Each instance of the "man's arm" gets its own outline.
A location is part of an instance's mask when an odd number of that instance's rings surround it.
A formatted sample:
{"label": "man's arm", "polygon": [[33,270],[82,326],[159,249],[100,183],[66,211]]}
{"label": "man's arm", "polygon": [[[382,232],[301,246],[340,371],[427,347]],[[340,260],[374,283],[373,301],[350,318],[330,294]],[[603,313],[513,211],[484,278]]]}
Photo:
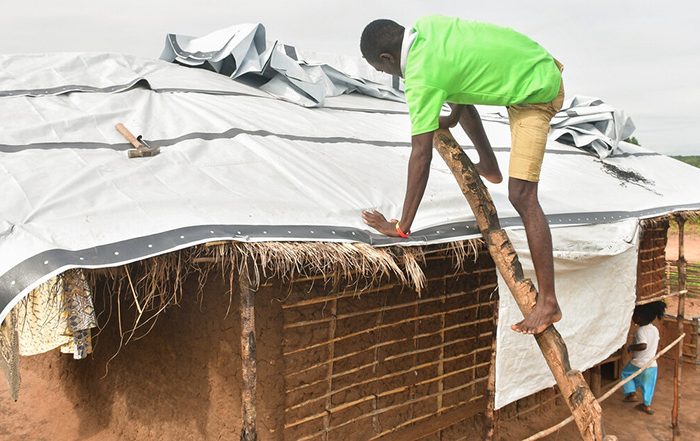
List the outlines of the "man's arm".
{"label": "man's arm", "polygon": [[403,231],[409,231],[413,222],[425,190],[429,176],[430,168],[432,157],[433,132],[429,132],[424,134],[412,136],[412,149],[409,161],[408,168],[407,188],[403,207],[402,216],[400,220],[400,226]]}
{"label": "man's arm", "polygon": [[[400,226],[402,231],[406,232],[410,230],[412,224],[421,201],[427,184],[432,156],[433,131],[419,135],[412,136],[412,149],[408,167],[407,187],[403,207],[402,216],[400,220]],[[374,228],[381,233],[386,235],[395,237],[400,236],[396,230],[396,220],[389,221],[380,213],[376,211],[363,211],[363,218],[366,224]]]}
{"label": "man's arm", "polygon": [[635,344],[628,346],[628,352],[636,352],[645,350],[647,348],[647,344],[645,343],[638,343],[636,344]]}

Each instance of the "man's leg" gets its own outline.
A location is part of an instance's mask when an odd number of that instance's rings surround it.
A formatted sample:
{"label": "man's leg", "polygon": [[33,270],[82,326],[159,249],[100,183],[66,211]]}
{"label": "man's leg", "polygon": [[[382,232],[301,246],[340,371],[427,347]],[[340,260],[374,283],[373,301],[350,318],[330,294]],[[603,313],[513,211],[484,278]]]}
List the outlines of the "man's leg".
{"label": "man's leg", "polygon": [[[474,105],[464,105],[461,111],[459,121],[460,125],[472,141],[479,155],[479,162],[475,166],[478,173],[487,180],[493,183],[500,183],[503,179],[494,153],[484,129],[480,116]],[[447,103],[454,109],[455,105]]]}
{"label": "man's leg", "polygon": [[540,333],[550,325],[560,320],[562,315],[555,295],[552,243],[551,234],[547,220],[539,203],[537,192],[538,182],[532,182],[510,177],[509,182],[509,197],[511,202],[523,221],[538,283],[538,296],[536,304],[531,313],[522,321],[512,326],[513,330],[523,333],[532,334]]}

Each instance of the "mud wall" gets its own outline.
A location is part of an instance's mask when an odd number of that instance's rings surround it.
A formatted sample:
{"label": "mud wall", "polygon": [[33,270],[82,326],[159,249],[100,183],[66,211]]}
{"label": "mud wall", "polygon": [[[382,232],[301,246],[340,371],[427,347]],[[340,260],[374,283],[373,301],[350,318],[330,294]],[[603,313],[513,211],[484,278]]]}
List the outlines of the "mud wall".
{"label": "mud wall", "polygon": [[[428,254],[425,272],[429,281],[421,295],[391,279],[383,280],[358,295],[355,289],[342,289],[314,278],[285,283],[278,280],[263,285],[255,295],[258,372],[257,422],[260,440],[366,440],[370,439],[441,440],[462,439],[479,433],[493,337],[493,310],[497,277],[490,257],[483,250],[475,262],[472,256],[458,272],[452,256],[439,251]],[[98,287],[94,293],[102,331],[97,337],[93,357],[77,361],[57,351],[21,359],[22,384],[19,403],[10,402],[5,385],[0,386],[0,439],[66,440],[239,439],[241,426],[240,326],[237,294],[228,296],[228,279],[212,271],[200,297],[196,295],[197,277],[187,281],[181,303],[165,310],[155,323],[147,323],[128,344],[120,336],[118,303]],[[121,323],[132,323],[136,310],[121,307]]]}

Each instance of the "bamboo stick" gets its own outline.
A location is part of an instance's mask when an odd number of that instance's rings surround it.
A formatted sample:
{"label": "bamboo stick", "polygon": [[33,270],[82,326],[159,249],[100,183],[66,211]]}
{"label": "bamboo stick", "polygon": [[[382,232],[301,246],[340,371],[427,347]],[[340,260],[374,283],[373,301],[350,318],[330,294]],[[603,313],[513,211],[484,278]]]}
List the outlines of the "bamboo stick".
{"label": "bamboo stick", "polygon": [[650,303],[668,298],[673,297],[680,296],[684,296],[689,291],[685,290],[681,290],[681,291],[674,292],[641,300],[636,302],[636,305],[642,305]]}
{"label": "bamboo stick", "polygon": [[241,329],[242,387],[242,422],[241,441],[257,441],[256,418],[256,384],[257,380],[256,365],[255,315],[254,300],[254,293],[251,287],[247,271],[239,273],[240,303]]}
{"label": "bamboo stick", "polygon": [[[402,392],[411,388],[440,381],[453,376],[461,374],[465,372],[489,365],[491,362],[483,362],[478,364],[432,377],[408,386],[401,386],[388,391],[379,392],[374,395],[377,397],[383,397]],[[342,387],[324,395],[311,398],[307,400],[291,406],[284,410],[287,412],[303,407],[315,402],[329,399],[331,396],[371,383],[388,379],[396,375],[392,374],[388,374],[381,378],[374,378]],[[488,380],[486,376],[463,384],[463,387],[474,385],[480,382]],[[396,373],[403,375],[411,372],[412,369]],[[482,352],[484,348],[475,351]],[[421,369],[429,366],[422,366]],[[439,388],[438,393],[442,392]]]}
{"label": "bamboo stick", "polygon": [[[402,338],[389,340],[369,346],[365,348],[335,357],[333,359],[324,361],[299,370],[284,374],[287,379],[291,377],[303,374],[326,365],[331,362],[335,363],[370,351],[376,351],[381,348],[399,343],[407,343],[410,337],[406,337]],[[447,341],[443,346],[446,347],[456,344],[466,342],[475,339],[477,336],[471,336]],[[433,336],[440,333],[440,331],[433,331],[435,332],[421,334],[415,337],[418,338],[425,338]],[[417,350],[421,352],[429,352],[440,348],[443,344]]]}
{"label": "bamboo stick", "polygon": [[[309,299],[305,299],[296,303],[285,303],[281,305],[283,310],[292,310],[296,308],[308,306],[321,303],[327,303],[333,300],[339,300],[347,298],[351,298],[355,299],[359,298],[358,294],[353,292],[346,295],[332,295],[320,297],[314,297]],[[462,296],[473,295],[473,292],[461,291],[440,296],[420,298],[421,303],[429,303]],[[371,310],[375,312],[385,311],[389,308],[398,308],[414,304],[409,302],[378,308]]]}
{"label": "bamboo stick", "polygon": [[[667,346],[641,368],[628,377],[619,382],[598,399],[598,402],[603,402],[627,383],[631,381],[639,375],[655,361],[671,349],[685,337],[685,334],[683,334]],[[541,431],[523,440],[524,441],[535,441],[554,433],[562,428],[574,420],[573,416],[570,416],[559,423],[547,429]]]}
{"label": "bamboo stick", "polygon": [[[293,354],[302,352],[320,347],[340,341],[370,333],[370,332],[384,330],[399,325],[406,324],[422,320],[437,314],[432,315],[420,316],[388,323],[354,332],[343,336],[336,337],[332,340],[317,343],[305,346],[305,347],[292,350],[283,354],[285,357]],[[490,319],[482,319],[471,322],[458,324],[445,328],[446,331],[460,328],[469,325],[483,322]]]}
{"label": "bamboo stick", "polygon": [[[372,352],[372,359],[375,364],[372,368],[372,376],[375,376],[379,365],[379,349],[375,348]],[[374,415],[372,418],[372,429],[374,433],[380,432],[381,428],[380,420],[378,415]],[[380,408],[379,401],[379,397],[375,394],[374,398],[371,402],[372,410],[374,412]],[[380,325],[384,320],[384,310],[375,317],[375,326]],[[382,305],[385,307],[388,299],[386,296],[382,299]],[[408,335],[406,340],[406,344],[409,340]],[[376,342],[380,340],[379,336],[375,341]],[[413,339],[416,338],[414,333]],[[372,346],[377,346],[376,344]]]}
{"label": "bamboo stick", "polygon": [[[504,230],[500,229],[500,224],[495,207],[488,191],[481,180],[474,166],[462,149],[455,141],[448,130],[438,130],[435,134],[433,144],[454,175],[476,218],[477,223],[497,267],[524,315],[530,314],[535,302],[537,293],[531,281],[523,278],[523,272],[517,255]],[[542,333],[535,336],[537,342],[566,402],[574,417],[582,437],[586,441],[603,439],[601,409],[580,372],[574,370],[570,367],[566,345],[554,326],[550,326]]]}
{"label": "bamboo stick", "polygon": [[[675,355],[674,386],[674,400],[672,410],[672,419],[673,441],[678,441],[682,438],[679,424],[679,415],[681,392],[681,385],[683,354],[683,345],[680,344]],[[684,231],[685,219],[680,216],[676,216],[676,221],[678,225],[678,284],[679,292],[686,291],[686,263],[684,253]],[[684,320],[685,295],[681,294],[678,298],[677,321],[678,331],[678,335],[684,334],[683,322]]]}
{"label": "bamboo stick", "polygon": [[[439,391],[421,396],[411,400],[408,400],[365,413],[351,419],[330,427],[329,430],[335,430],[376,415],[380,415],[386,412],[425,401],[437,398]],[[356,406],[373,399],[373,395],[369,395],[353,401],[341,404],[329,410],[332,413],[336,413]],[[320,418],[324,416],[326,412],[321,412],[284,425],[285,429],[291,428]],[[479,382],[486,381],[485,377],[451,388],[447,389],[442,393],[446,394],[458,391]],[[471,402],[482,397],[472,397]]]}
{"label": "bamboo stick", "polygon": [[301,300],[294,303],[281,303],[282,310],[285,310],[300,307],[308,306],[321,303],[326,303],[334,299],[338,300],[348,298],[357,298],[361,296],[375,294],[380,292],[389,291],[402,285],[398,284],[383,284],[383,285],[362,290],[362,294],[359,294],[356,288],[348,289],[325,296],[319,296]]}
{"label": "bamboo stick", "polygon": [[[332,407],[333,378],[333,372],[334,366],[333,359],[335,355],[335,345],[328,345],[328,359],[331,360],[328,364],[326,373],[327,385],[327,395],[325,401],[325,409],[327,410]],[[329,323],[328,332],[328,337],[330,341],[335,337],[336,327],[337,300],[331,300],[331,309],[330,313],[333,320]],[[329,436],[330,418],[331,416],[329,411],[324,418],[324,425],[325,433],[323,439],[327,441]]]}
{"label": "bamboo stick", "polygon": [[[298,391],[308,387],[312,387],[322,382],[326,379],[322,379],[309,383],[304,383],[299,386],[294,387],[286,391],[286,393],[289,393]],[[490,332],[486,332],[482,333],[477,337],[486,337],[492,333]],[[322,362],[312,367],[313,368],[318,368],[322,367],[326,364]],[[345,375],[350,373],[350,371],[344,371],[340,374],[335,374],[335,378],[339,375]],[[371,362],[364,365],[363,368],[371,367],[375,364]],[[488,348],[478,348],[477,351],[482,351]],[[463,357],[464,355],[456,356],[456,358]],[[356,370],[352,368],[351,372],[356,372]],[[478,338],[476,337],[475,335],[474,339]],[[470,353],[466,355],[472,355]],[[453,359],[449,361],[454,361]]]}
{"label": "bamboo stick", "polygon": [[[445,411],[459,411],[460,415],[455,416],[454,421],[458,422],[463,420],[478,413],[482,406],[483,398],[479,397],[478,398],[459,402],[443,409]],[[408,425],[414,424],[430,418],[434,418],[434,414],[426,414],[411,420],[405,421],[373,437],[369,440],[384,440],[386,436],[387,441],[392,439],[389,435]],[[323,430],[296,439],[295,441],[309,441],[315,439],[323,434]],[[446,428],[453,424],[448,421]],[[405,438],[400,437],[395,439],[405,440]],[[464,409],[467,405],[470,409]],[[463,414],[467,410],[467,415]]]}
{"label": "bamboo stick", "polygon": [[487,402],[486,415],[486,421],[483,437],[485,441],[491,441],[497,438],[497,414],[495,408],[495,386],[496,364],[497,337],[498,317],[498,312],[499,304],[498,293],[495,293],[496,297],[493,308],[493,333],[491,349],[491,362],[490,362],[486,393]]}
{"label": "bamboo stick", "polygon": [[[383,313],[387,311],[414,307],[415,305],[411,303],[403,303],[405,304],[393,305],[385,307],[381,307],[348,313],[340,314],[336,317],[332,316],[322,317],[324,318],[295,322],[283,325],[285,330],[328,323],[335,320],[342,320],[359,317],[374,313]],[[422,320],[428,318],[435,317],[446,313],[440,312],[429,315],[415,315],[411,318],[415,318]],[[475,304],[448,311],[448,313],[462,311],[479,307],[481,304]],[[428,303],[427,299],[423,299],[419,304]],[[439,301],[441,298],[438,298],[432,301]]]}

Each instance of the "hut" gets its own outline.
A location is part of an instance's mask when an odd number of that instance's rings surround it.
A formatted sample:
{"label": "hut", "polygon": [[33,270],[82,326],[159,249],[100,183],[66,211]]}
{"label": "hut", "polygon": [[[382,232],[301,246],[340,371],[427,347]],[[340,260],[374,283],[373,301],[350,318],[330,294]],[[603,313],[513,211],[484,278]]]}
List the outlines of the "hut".
{"label": "hut", "polygon": [[[239,58],[202,47],[201,42],[168,37],[175,60],[186,65],[199,54],[210,54],[204,69],[193,69],[166,62],[112,54],[3,55],[0,95],[3,129],[0,133],[1,181],[6,195],[0,203],[0,363],[10,385],[1,398],[3,436],[75,439],[229,439],[253,427],[262,440],[431,440],[472,439],[484,429],[487,409],[526,409],[525,401],[554,383],[531,338],[507,331],[519,314],[481,241],[474,220],[445,164],[435,157],[428,188],[410,240],[390,239],[366,230],[359,211],[376,207],[391,216],[399,213],[409,152],[407,111],[390,79],[358,77],[345,58],[313,63],[313,56],[278,43],[266,48],[256,26],[232,36],[258,51],[259,81]],[[552,139],[548,146],[540,193],[553,231],[557,280],[565,317],[559,328],[568,345],[573,367],[584,371],[604,361],[625,342],[638,291],[653,298],[659,289],[657,253],[663,237],[655,226],[675,215],[688,216],[700,210],[699,171],[663,155],[621,141],[607,158]],[[488,185],[502,220],[531,277],[526,241],[518,216],[508,202],[505,184]],[[507,165],[510,137],[504,117],[483,113],[484,124],[502,167]],[[128,158],[128,145],[113,128],[121,121],[161,153],[152,157]],[[475,152],[468,139],[455,134],[469,156]]]}

